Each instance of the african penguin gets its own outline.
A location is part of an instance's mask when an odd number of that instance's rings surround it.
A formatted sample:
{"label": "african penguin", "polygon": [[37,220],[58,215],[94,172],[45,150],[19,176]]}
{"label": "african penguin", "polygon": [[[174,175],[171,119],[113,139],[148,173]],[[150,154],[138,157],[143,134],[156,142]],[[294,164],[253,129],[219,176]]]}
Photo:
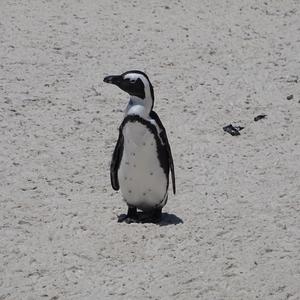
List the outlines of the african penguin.
{"label": "african penguin", "polygon": [[171,175],[174,195],[176,191],[174,166],[172,155],[166,132],[164,127],[157,114],[153,111],[154,99],[154,92],[153,87],[147,75],[141,71],[134,70],[118,75],[106,76],[103,81],[115,85],[130,95],[129,102],[125,110],[124,118],[119,128],[119,136],[113,153],[110,170],[111,184],[114,190],[121,190],[124,200],[128,206],[128,212],[123,218],[119,218],[119,223],[124,221],[127,223],[138,222],[137,208],[149,214],[153,222],[158,222],[161,217],[161,212],[166,203],[168,198],[169,174],[171,170]]}

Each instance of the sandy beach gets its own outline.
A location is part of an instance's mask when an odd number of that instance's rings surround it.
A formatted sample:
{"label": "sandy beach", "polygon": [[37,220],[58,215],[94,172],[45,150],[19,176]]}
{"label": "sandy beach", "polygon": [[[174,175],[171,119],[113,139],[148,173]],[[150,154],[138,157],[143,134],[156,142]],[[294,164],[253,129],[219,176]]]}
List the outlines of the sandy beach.
{"label": "sandy beach", "polygon": [[[156,1],[31,0],[25,1],[7,0],[0,3],[0,216],[0,300],[133,299],[300,300],[300,4],[299,0],[273,1],[234,1],[198,0]],[[117,222],[117,216],[127,211],[120,192],[113,191],[110,184],[109,165],[128,97],[124,92],[103,83],[103,76],[120,73],[136,68],[147,73],[155,89],[155,110],[160,116],[166,128],[173,153],[177,184],[177,195],[171,193],[160,224],[125,224]],[[232,136],[222,130],[228,123],[244,127],[239,136]],[[254,121],[254,116],[266,114],[264,119]]]}

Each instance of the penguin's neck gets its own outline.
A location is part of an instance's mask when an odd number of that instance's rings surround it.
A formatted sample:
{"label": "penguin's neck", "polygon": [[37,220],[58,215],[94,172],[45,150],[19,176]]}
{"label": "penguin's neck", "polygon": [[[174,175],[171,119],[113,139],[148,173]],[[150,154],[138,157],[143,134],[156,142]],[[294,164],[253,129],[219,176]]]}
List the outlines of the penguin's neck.
{"label": "penguin's neck", "polygon": [[151,97],[147,97],[144,99],[134,96],[130,96],[130,99],[127,106],[125,110],[125,117],[129,115],[137,115],[144,119],[148,119],[150,118],[149,115],[152,109],[152,105],[153,101]]}

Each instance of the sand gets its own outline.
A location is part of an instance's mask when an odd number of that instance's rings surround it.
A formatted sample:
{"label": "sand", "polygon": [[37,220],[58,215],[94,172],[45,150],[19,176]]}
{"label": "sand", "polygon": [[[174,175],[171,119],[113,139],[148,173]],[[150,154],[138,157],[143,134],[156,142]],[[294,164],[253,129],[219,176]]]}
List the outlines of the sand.
{"label": "sand", "polygon": [[[35,0],[19,1],[8,0],[0,2],[0,178],[0,299],[269,299],[300,299],[300,92],[300,4],[298,0],[276,1],[195,1],[91,1],[39,1]],[[123,92],[102,82],[104,76],[121,73],[131,69],[140,69],[148,74],[154,86],[156,98],[155,107],[167,130],[174,157],[178,192],[174,197],[171,193],[160,224],[117,224],[117,216],[127,211],[120,194],[110,187],[109,164],[127,99]],[[231,123],[245,127],[238,137],[223,132],[222,127]],[[256,122],[252,119],[259,114],[267,114],[266,118]]]}

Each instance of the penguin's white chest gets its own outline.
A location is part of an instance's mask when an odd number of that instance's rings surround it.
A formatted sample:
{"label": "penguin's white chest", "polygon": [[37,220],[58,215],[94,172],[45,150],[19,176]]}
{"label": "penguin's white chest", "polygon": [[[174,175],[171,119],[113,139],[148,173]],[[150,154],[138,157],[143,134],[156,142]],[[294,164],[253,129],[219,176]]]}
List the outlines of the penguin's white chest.
{"label": "penguin's white chest", "polygon": [[155,207],[161,207],[165,205],[167,194],[167,179],[158,159],[157,147],[155,138],[152,132],[144,125],[138,122],[127,122],[123,128],[124,146],[123,154],[118,172],[118,176],[121,189],[124,199],[128,204],[144,210],[151,209]]}

